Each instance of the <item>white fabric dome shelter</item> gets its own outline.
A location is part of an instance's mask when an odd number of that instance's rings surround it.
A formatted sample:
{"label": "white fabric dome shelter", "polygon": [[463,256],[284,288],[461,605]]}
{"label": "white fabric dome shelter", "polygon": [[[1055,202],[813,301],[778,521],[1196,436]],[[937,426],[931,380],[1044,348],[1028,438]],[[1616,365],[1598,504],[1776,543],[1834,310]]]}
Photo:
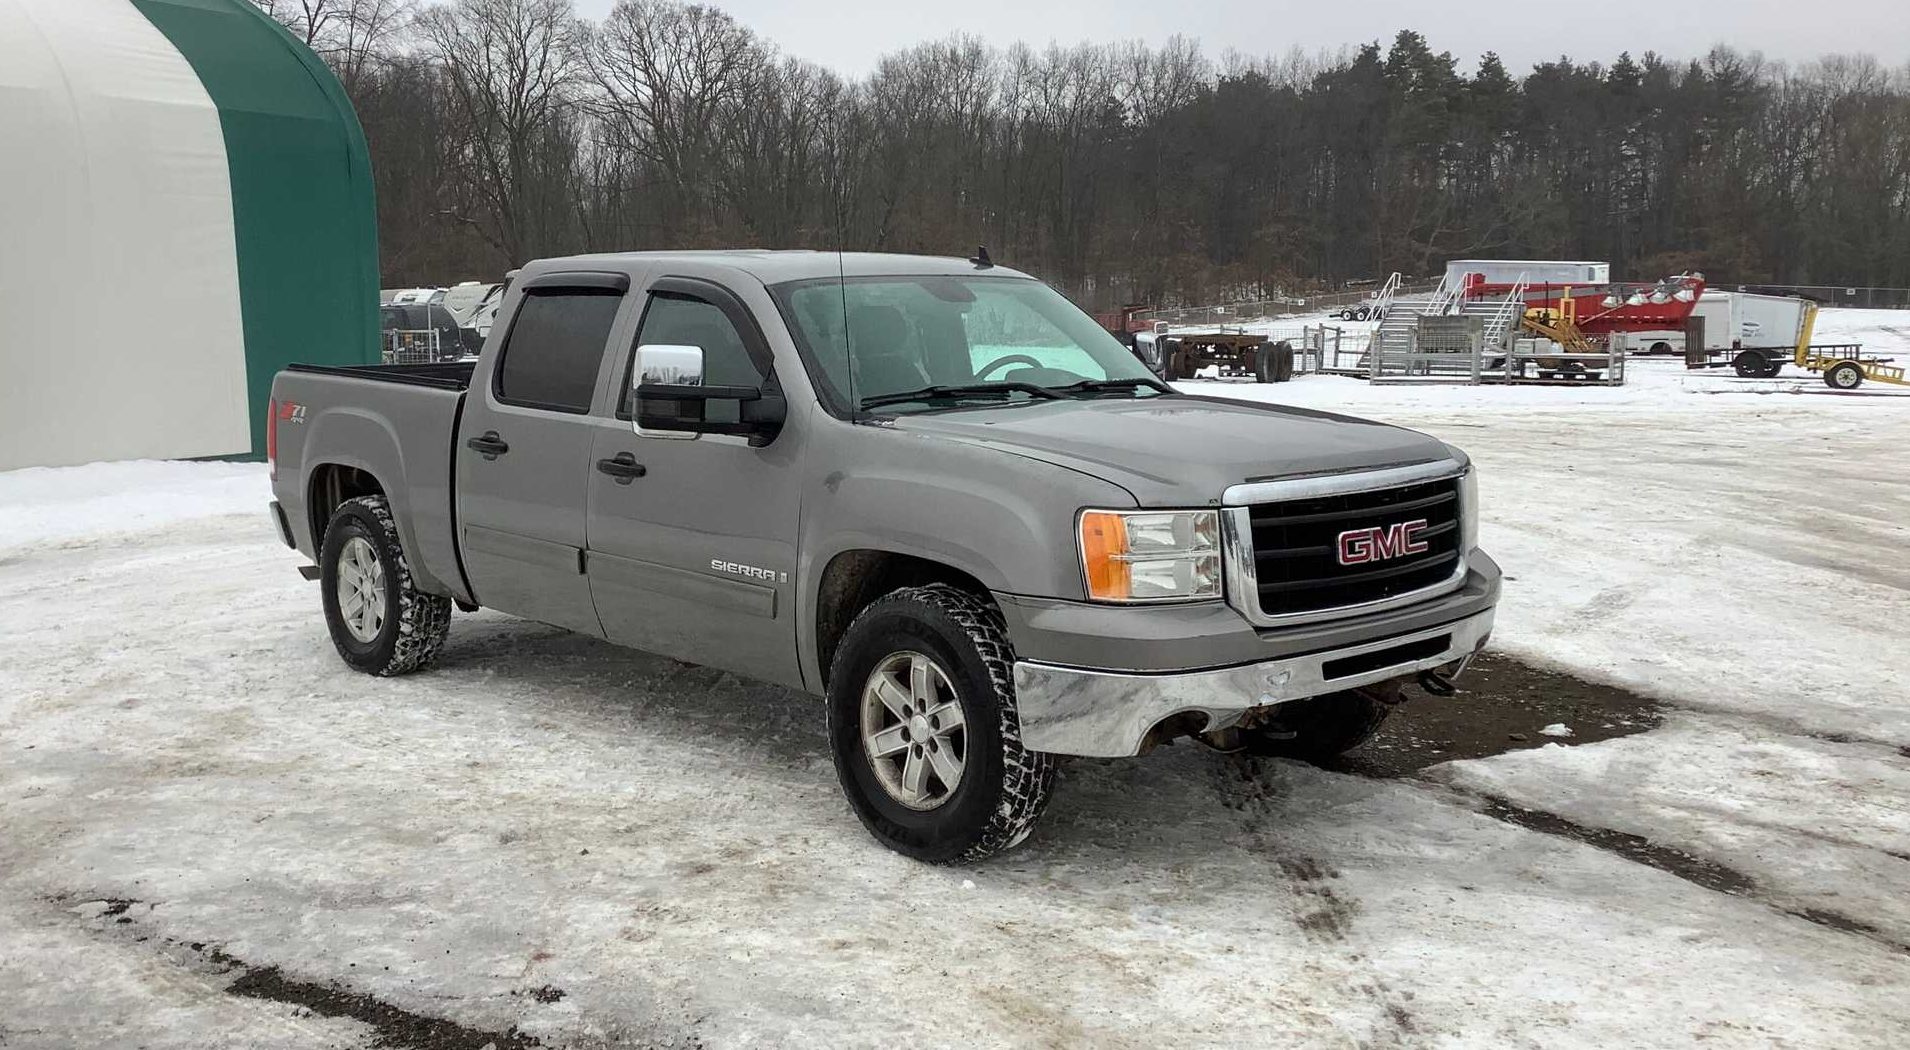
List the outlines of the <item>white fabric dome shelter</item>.
{"label": "white fabric dome shelter", "polygon": [[[0,0],[0,164],[0,469],[112,459],[242,455],[255,452],[256,419],[264,414],[256,373],[277,363],[257,335],[277,311],[324,312],[322,297],[295,304],[266,301],[244,280],[246,208],[235,209],[235,189],[253,193],[234,164],[257,145],[208,88],[237,61],[258,67],[259,96],[277,108],[272,92],[302,76],[314,96],[323,88],[290,49],[303,46],[235,0]],[[366,226],[372,272],[352,279],[371,289],[365,312],[375,326],[375,237]],[[312,216],[290,218],[291,224],[336,221],[318,199]],[[372,349],[346,336],[346,356],[365,361]],[[219,55],[237,38],[259,53]],[[299,235],[290,229],[253,231],[257,239]],[[347,105],[344,115],[362,153],[362,137]],[[369,214],[368,164],[362,194]]]}

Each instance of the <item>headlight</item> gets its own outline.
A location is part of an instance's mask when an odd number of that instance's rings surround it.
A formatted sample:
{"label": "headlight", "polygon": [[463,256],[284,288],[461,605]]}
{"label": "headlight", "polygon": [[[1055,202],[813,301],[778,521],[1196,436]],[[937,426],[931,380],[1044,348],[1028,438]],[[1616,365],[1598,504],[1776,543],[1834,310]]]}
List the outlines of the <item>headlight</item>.
{"label": "headlight", "polygon": [[1214,598],[1221,595],[1221,563],[1218,512],[1211,510],[1187,511],[1123,511],[1089,510],[1081,513],[1077,528],[1088,598],[1095,601],[1136,602]]}

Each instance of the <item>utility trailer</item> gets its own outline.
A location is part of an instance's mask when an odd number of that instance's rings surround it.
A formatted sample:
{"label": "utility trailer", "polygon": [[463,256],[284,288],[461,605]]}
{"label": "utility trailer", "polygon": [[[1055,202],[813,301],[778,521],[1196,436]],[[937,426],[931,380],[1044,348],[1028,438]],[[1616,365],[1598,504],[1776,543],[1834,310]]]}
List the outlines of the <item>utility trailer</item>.
{"label": "utility trailer", "polygon": [[[1773,377],[1785,361],[1793,358],[1800,334],[1804,331],[1806,311],[1814,305],[1804,298],[1729,291],[1706,290],[1694,307],[1680,342],[1690,367],[1733,367],[1742,378]],[[1644,333],[1645,339],[1662,333]]]}
{"label": "utility trailer", "polygon": [[1839,390],[1856,390],[1865,380],[1910,386],[1905,368],[1894,364],[1892,358],[1864,355],[1862,345],[1853,343],[1817,344],[1811,342],[1818,310],[1817,304],[1804,300],[1796,300],[1801,304],[1793,343],[1789,346],[1733,346],[1719,349],[1703,348],[1686,350],[1686,369],[1731,367],[1742,378],[1773,378],[1779,376],[1785,364],[1789,363],[1814,374],[1821,374],[1827,386]]}
{"label": "utility trailer", "polygon": [[1294,352],[1288,341],[1273,342],[1264,336],[1242,331],[1223,331],[1170,333],[1159,337],[1164,378],[1171,381],[1194,378],[1200,369],[1218,365],[1220,377],[1247,377],[1259,382],[1284,382],[1292,377]]}

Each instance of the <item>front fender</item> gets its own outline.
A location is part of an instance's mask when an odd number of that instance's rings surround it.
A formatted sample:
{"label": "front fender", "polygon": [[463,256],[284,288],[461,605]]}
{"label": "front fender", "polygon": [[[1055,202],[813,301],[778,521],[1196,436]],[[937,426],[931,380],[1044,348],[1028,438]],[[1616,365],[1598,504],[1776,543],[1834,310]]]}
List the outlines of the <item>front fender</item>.
{"label": "front fender", "polygon": [[996,448],[865,427],[842,428],[858,447],[816,457],[824,465],[805,492],[798,567],[797,622],[804,676],[813,683],[822,681],[817,633],[819,590],[825,568],[843,552],[865,550],[913,556],[958,570],[994,592],[1078,600],[1085,594],[1074,533],[1076,516],[1084,507],[1133,507],[1136,503],[1127,489],[1088,474]]}

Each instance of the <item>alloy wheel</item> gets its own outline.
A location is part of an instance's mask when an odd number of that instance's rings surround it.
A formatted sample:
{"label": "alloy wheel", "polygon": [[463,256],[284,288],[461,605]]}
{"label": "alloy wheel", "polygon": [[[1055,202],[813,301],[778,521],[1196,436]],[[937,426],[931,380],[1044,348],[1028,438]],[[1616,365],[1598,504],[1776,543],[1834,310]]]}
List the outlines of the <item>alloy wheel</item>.
{"label": "alloy wheel", "polygon": [[962,781],[967,751],[964,709],[948,675],[933,659],[921,653],[906,651],[892,654],[875,665],[861,693],[861,736],[866,756],[882,787],[899,804],[918,811],[931,810],[947,802]]}

